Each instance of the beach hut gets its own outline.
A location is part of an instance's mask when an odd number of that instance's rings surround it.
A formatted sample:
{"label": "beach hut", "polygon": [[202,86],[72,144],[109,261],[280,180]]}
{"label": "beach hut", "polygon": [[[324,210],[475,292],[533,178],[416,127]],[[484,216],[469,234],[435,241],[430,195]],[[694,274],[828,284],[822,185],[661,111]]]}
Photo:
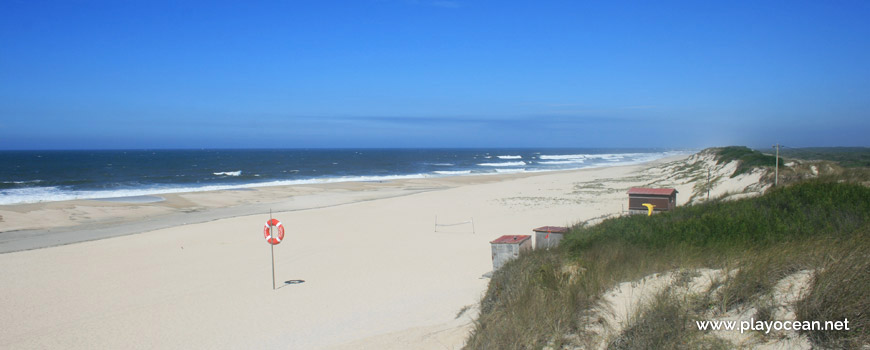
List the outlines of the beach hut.
{"label": "beach hut", "polygon": [[493,268],[494,271],[500,268],[509,261],[516,258],[524,251],[532,249],[531,239],[531,235],[504,235],[495,240],[491,241]]}
{"label": "beach hut", "polygon": [[653,204],[653,212],[657,212],[673,210],[676,206],[676,195],[679,192],[672,188],[649,188],[633,187],[628,191],[629,199],[629,212],[632,214],[648,214],[648,208],[643,204]]}
{"label": "beach hut", "polygon": [[550,226],[543,226],[532,230],[535,232],[535,249],[548,249],[552,247],[556,247],[568,231],[568,227]]}

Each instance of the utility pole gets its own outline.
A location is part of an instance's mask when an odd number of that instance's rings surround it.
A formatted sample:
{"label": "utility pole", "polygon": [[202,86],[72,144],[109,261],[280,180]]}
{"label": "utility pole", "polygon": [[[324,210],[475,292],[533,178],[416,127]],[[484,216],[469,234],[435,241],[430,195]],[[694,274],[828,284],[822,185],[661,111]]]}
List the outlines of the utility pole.
{"label": "utility pole", "polygon": [[710,193],[710,185],[711,171],[712,170],[708,169],[707,180],[707,201],[709,201]]}
{"label": "utility pole", "polygon": [[778,184],[778,166],[779,154],[780,144],[777,144],[772,147],[776,149],[775,178],[774,186],[776,187]]}

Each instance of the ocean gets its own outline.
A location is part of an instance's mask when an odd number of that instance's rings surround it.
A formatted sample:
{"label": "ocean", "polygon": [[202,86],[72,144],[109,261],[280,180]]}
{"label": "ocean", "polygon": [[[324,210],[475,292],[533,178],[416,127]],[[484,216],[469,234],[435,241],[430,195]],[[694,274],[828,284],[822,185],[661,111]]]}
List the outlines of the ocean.
{"label": "ocean", "polygon": [[0,205],[81,199],[108,198],[267,186],[353,181],[386,181],[400,179],[551,171],[633,164],[691,152],[686,150],[664,149],[558,149],[265,149],[211,150],[148,150],[0,151]]}

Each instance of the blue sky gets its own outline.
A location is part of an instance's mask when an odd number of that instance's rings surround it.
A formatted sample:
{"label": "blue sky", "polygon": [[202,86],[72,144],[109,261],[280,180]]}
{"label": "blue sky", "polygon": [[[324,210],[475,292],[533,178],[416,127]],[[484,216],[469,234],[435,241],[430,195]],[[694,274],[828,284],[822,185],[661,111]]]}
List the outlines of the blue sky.
{"label": "blue sky", "polygon": [[0,149],[328,147],[697,147],[736,144],[765,147],[777,142],[791,146],[870,146],[870,1],[689,1],[685,2],[551,1],[424,1],[401,0],[224,2],[220,1],[6,1],[0,2]]}

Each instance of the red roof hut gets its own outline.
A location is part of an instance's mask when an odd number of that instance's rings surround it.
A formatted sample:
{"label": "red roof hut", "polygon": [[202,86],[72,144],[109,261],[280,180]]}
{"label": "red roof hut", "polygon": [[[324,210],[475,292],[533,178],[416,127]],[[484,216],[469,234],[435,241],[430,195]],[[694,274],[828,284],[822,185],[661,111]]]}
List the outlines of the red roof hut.
{"label": "red roof hut", "polygon": [[654,205],[653,212],[669,211],[676,207],[676,195],[678,191],[672,188],[649,188],[633,187],[628,191],[629,199],[629,212],[633,214],[638,213],[648,213],[648,208],[642,204],[650,204]]}
{"label": "red roof hut", "polygon": [[535,232],[535,249],[548,249],[551,247],[556,247],[568,231],[568,227],[550,226],[543,226],[532,230]]}
{"label": "red roof hut", "polygon": [[493,268],[494,271],[500,268],[509,261],[518,257],[522,251],[531,250],[532,248],[530,235],[504,235],[495,240],[491,241]]}

